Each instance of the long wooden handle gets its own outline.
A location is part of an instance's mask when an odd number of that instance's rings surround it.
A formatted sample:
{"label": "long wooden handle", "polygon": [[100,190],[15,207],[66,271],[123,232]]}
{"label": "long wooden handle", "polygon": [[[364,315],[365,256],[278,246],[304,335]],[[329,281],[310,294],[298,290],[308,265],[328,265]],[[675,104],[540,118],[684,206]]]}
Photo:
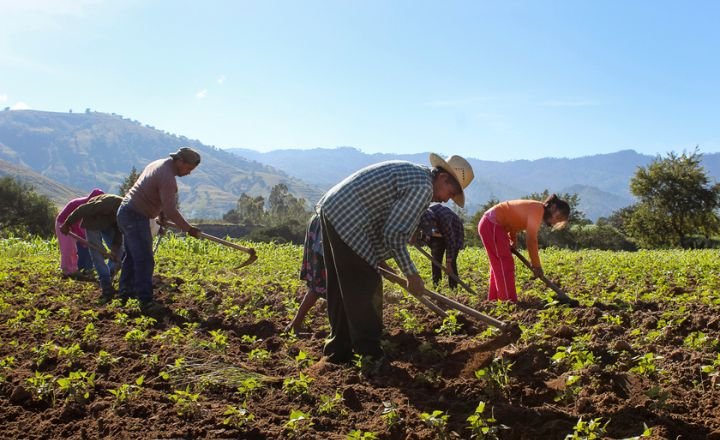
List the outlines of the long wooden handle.
{"label": "long wooden handle", "polygon": [[[209,234],[201,232],[199,237],[236,249],[242,251],[251,255],[255,255],[255,249],[242,246]],[[177,225],[169,221],[166,220],[160,224],[166,226],[176,229],[180,229]]]}
{"label": "long wooden handle", "polygon": [[407,281],[388,270],[379,266],[379,270],[382,276],[391,281],[401,286],[420,302],[434,312],[443,318],[447,318],[447,313],[438,306],[423,296],[419,296],[414,294],[407,289]]}
{"label": "long wooden handle", "polygon": [[[556,292],[559,298],[569,298],[569,296],[553,282],[544,275],[538,277],[551,289]],[[526,259],[524,255],[514,248],[511,248],[512,253],[527,267],[532,271],[532,266],[530,262]]]}
{"label": "long wooden handle", "polygon": [[434,265],[442,270],[450,277],[457,282],[470,293],[479,296],[478,294],[465,283],[455,274],[453,273],[444,266],[429,253],[422,248],[419,244],[415,243],[414,245],[416,249],[429,259]]}
{"label": "long wooden handle", "polygon": [[68,231],[68,235],[76,240],[89,247],[101,253],[102,256],[107,259],[110,259],[117,262],[119,259],[110,253],[109,253],[101,246],[99,246],[94,243],[92,243],[71,231]]}
{"label": "long wooden handle", "polygon": [[[428,289],[424,289],[423,294],[428,297],[442,303],[448,307],[466,314],[488,324],[498,328],[504,331],[510,328],[506,323],[484,314],[463,304],[446,297]],[[402,278],[383,268],[379,268],[382,274],[387,278],[400,284],[407,290],[407,281]],[[394,279],[390,278],[387,274],[391,275]]]}

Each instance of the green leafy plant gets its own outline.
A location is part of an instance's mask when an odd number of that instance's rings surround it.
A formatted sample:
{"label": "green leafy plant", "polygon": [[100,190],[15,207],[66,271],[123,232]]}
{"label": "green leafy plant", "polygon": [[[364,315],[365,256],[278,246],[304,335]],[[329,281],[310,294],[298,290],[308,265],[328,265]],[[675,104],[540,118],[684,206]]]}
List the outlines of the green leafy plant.
{"label": "green leafy plant", "polygon": [[432,428],[435,432],[439,439],[446,439],[450,437],[447,431],[448,427],[448,423],[450,416],[443,411],[439,410],[435,410],[431,413],[422,412],[420,416],[421,421]]}
{"label": "green leafy plant", "polygon": [[296,409],[292,409],[288,421],[284,424],[284,428],[287,435],[292,438],[298,437],[310,430],[310,429],[314,424],[311,419],[310,415]]}
{"label": "green leafy plant", "polygon": [[341,415],[345,412],[340,406],[344,400],[341,393],[336,391],[335,396],[320,395],[320,404],[318,410],[318,414],[323,415],[330,416]]}
{"label": "green leafy plant", "polygon": [[652,375],[659,371],[660,371],[657,366],[655,362],[664,358],[661,356],[657,356],[653,353],[645,353],[647,354],[640,355],[633,358],[637,362],[636,366],[631,368],[630,371],[637,374],[648,376]]}
{"label": "green leafy plant", "polygon": [[497,420],[491,415],[486,417],[485,412],[486,404],[484,401],[480,401],[473,414],[466,419],[469,423],[468,429],[471,431],[471,438],[483,440],[488,439],[497,439],[500,428],[505,428],[504,425],[497,425]]}
{"label": "green leafy plant", "polygon": [[238,393],[246,400],[250,398],[252,394],[263,388],[263,385],[261,381],[254,377],[249,377],[242,380],[237,388]]}
{"label": "green leafy plant", "polygon": [[298,368],[304,368],[309,366],[313,364],[314,359],[304,351],[300,350],[298,354],[295,357],[295,362]]}
{"label": "green leafy plant", "polygon": [[143,390],[142,386],[144,382],[144,375],[141,375],[136,379],[134,384],[122,384],[117,388],[108,390],[115,398],[113,405],[113,407],[124,405],[138,397]]}
{"label": "green leafy plant", "polygon": [[459,333],[462,328],[462,323],[458,322],[457,316],[459,312],[451,311],[447,313],[447,317],[443,319],[442,325],[434,331],[438,334],[450,336]]}
{"label": "green leafy plant", "polygon": [[61,377],[56,380],[60,394],[65,396],[66,400],[72,400],[79,403],[85,403],[89,400],[91,393],[94,389],[95,385],[95,373],[89,373],[86,371],[78,370],[69,373],[67,377]]}
{"label": "green leafy plant", "polygon": [[54,402],[53,376],[49,374],[35,371],[33,376],[26,379],[26,383],[30,392],[35,397],[42,400],[49,398]]}
{"label": "green leafy plant", "polygon": [[594,440],[604,438],[606,427],[609,421],[603,424],[602,422],[602,418],[597,418],[586,421],[581,417],[574,426],[574,430],[572,434],[568,434],[565,438],[565,440]]}
{"label": "green leafy plant", "polygon": [[8,373],[12,370],[15,364],[15,356],[8,356],[0,360],[0,383],[6,382],[8,377]]}
{"label": "green leafy plant", "polygon": [[255,348],[248,353],[248,359],[252,361],[260,362],[261,363],[271,358],[271,354],[268,350],[260,348]]}
{"label": "green leafy plant", "polygon": [[84,352],[78,343],[72,345],[67,347],[58,347],[57,352],[58,358],[66,360],[67,367],[69,367],[78,362],[84,354]]}
{"label": "green leafy plant", "polygon": [[173,394],[168,397],[174,404],[176,412],[180,417],[191,419],[196,417],[200,412],[200,407],[199,403],[200,393],[192,393],[189,384],[185,390],[174,390]]}
{"label": "green leafy plant", "polygon": [[127,332],[124,337],[125,340],[131,348],[136,349],[140,348],[147,339],[149,334],[147,330],[144,331],[136,328]]}
{"label": "green leafy plant", "polygon": [[475,376],[477,379],[485,381],[496,392],[507,393],[510,381],[509,374],[514,364],[500,358],[495,358],[489,366],[475,371]]}
{"label": "green leafy plant", "polygon": [[248,411],[244,404],[240,407],[237,407],[228,405],[223,415],[226,416],[223,420],[223,424],[239,429],[244,427],[250,423],[255,419],[254,415]]}
{"label": "green leafy plant", "polygon": [[311,377],[307,376],[301,372],[298,378],[291,377],[284,379],[282,389],[291,397],[301,397],[309,395],[309,385],[315,380]]}
{"label": "green leafy plant", "polygon": [[220,330],[212,330],[209,332],[212,338],[210,341],[203,341],[200,345],[213,351],[220,352],[225,352],[227,348],[228,344],[228,339],[227,335]]}
{"label": "green leafy plant", "polygon": [[351,440],[377,440],[379,436],[373,432],[364,431],[358,430],[353,430],[347,435],[346,439]]}
{"label": "green leafy plant", "polygon": [[383,407],[381,417],[385,422],[386,425],[389,430],[393,430],[402,424],[403,420],[395,403],[390,401],[382,401]]}
{"label": "green leafy plant", "polygon": [[104,350],[100,350],[96,356],[96,360],[97,366],[103,368],[107,368],[117,363],[120,359],[120,357],[114,357],[108,352]]}

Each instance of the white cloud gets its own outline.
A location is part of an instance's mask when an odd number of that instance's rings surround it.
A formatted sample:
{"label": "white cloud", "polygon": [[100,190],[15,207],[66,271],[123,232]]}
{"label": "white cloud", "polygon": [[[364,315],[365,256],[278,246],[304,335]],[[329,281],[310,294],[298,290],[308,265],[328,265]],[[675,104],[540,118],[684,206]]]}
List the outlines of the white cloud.
{"label": "white cloud", "polygon": [[208,91],[207,89],[202,89],[195,94],[195,97],[200,100],[201,100],[207,97]]}
{"label": "white cloud", "polygon": [[8,95],[6,94],[0,94],[0,103],[5,103],[7,101],[8,97]]}
{"label": "white cloud", "polygon": [[217,84],[221,85],[225,82],[226,78],[226,76],[224,75],[220,75],[217,80]]}
{"label": "white cloud", "polygon": [[27,104],[24,102],[20,101],[18,102],[17,102],[12,106],[9,108],[12,110],[28,110],[32,108]]}

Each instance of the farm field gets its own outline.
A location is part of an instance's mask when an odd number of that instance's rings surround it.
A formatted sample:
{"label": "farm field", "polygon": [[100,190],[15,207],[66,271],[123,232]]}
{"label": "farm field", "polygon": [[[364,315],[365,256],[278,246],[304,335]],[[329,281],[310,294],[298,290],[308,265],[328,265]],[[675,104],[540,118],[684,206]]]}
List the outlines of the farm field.
{"label": "farm field", "polygon": [[[235,269],[247,256],[209,242],[171,237],[163,242],[156,257],[156,298],[168,307],[163,316],[144,317],[133,302],[95,305],[100,293],[96,283],[61,279],[55,242],[0,240],[0,432],[3,438],[87,438],[406,439],[499,438],[503,439],[626,438],[685,439],[720,438],[720,259],[717,251],[643,251],[634,253],[546,250],[541,253],[546,274],[582,304],[577,308],[555,305],[549,291],[518,263],[519,304],[490,304],[461,290],[454,292],[440,286],[439,292],[504,321],[519,323],[524,334],[511,345],[494,344],[497,332],[461,315],[443,321],[395,286],[385,282],[385,349],[391,365],[377,373],[363,358],[343,367],[321,361],[322,343],[329,330],[322,300],[306,319],[307,331],[297,335],[283,333],[306,289],[298,277],[302,250],[300,246],[245,243],[256,248],[260,259],[251,266]],[[460,253],[460,276],[484,297],[487,286],[487,261],[482,248],[470,248]],[[416,251],[412,256],[428,281],[431,266]]]}

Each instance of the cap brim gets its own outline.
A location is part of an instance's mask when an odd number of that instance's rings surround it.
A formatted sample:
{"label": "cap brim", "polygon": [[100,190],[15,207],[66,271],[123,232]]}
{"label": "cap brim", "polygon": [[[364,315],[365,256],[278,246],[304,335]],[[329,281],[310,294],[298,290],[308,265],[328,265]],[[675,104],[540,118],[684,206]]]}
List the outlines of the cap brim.
{"label": "cap brim", "polygon": [[463,208],[465,201],[464,194],[464,190],[457,175],[455,171],[443,158],[438,155],[434,153],[430,153],[429,160],[432,167],[437,167],[441,168],[453,177],[460,187],[462,192],[451,199],[460,207]]}

